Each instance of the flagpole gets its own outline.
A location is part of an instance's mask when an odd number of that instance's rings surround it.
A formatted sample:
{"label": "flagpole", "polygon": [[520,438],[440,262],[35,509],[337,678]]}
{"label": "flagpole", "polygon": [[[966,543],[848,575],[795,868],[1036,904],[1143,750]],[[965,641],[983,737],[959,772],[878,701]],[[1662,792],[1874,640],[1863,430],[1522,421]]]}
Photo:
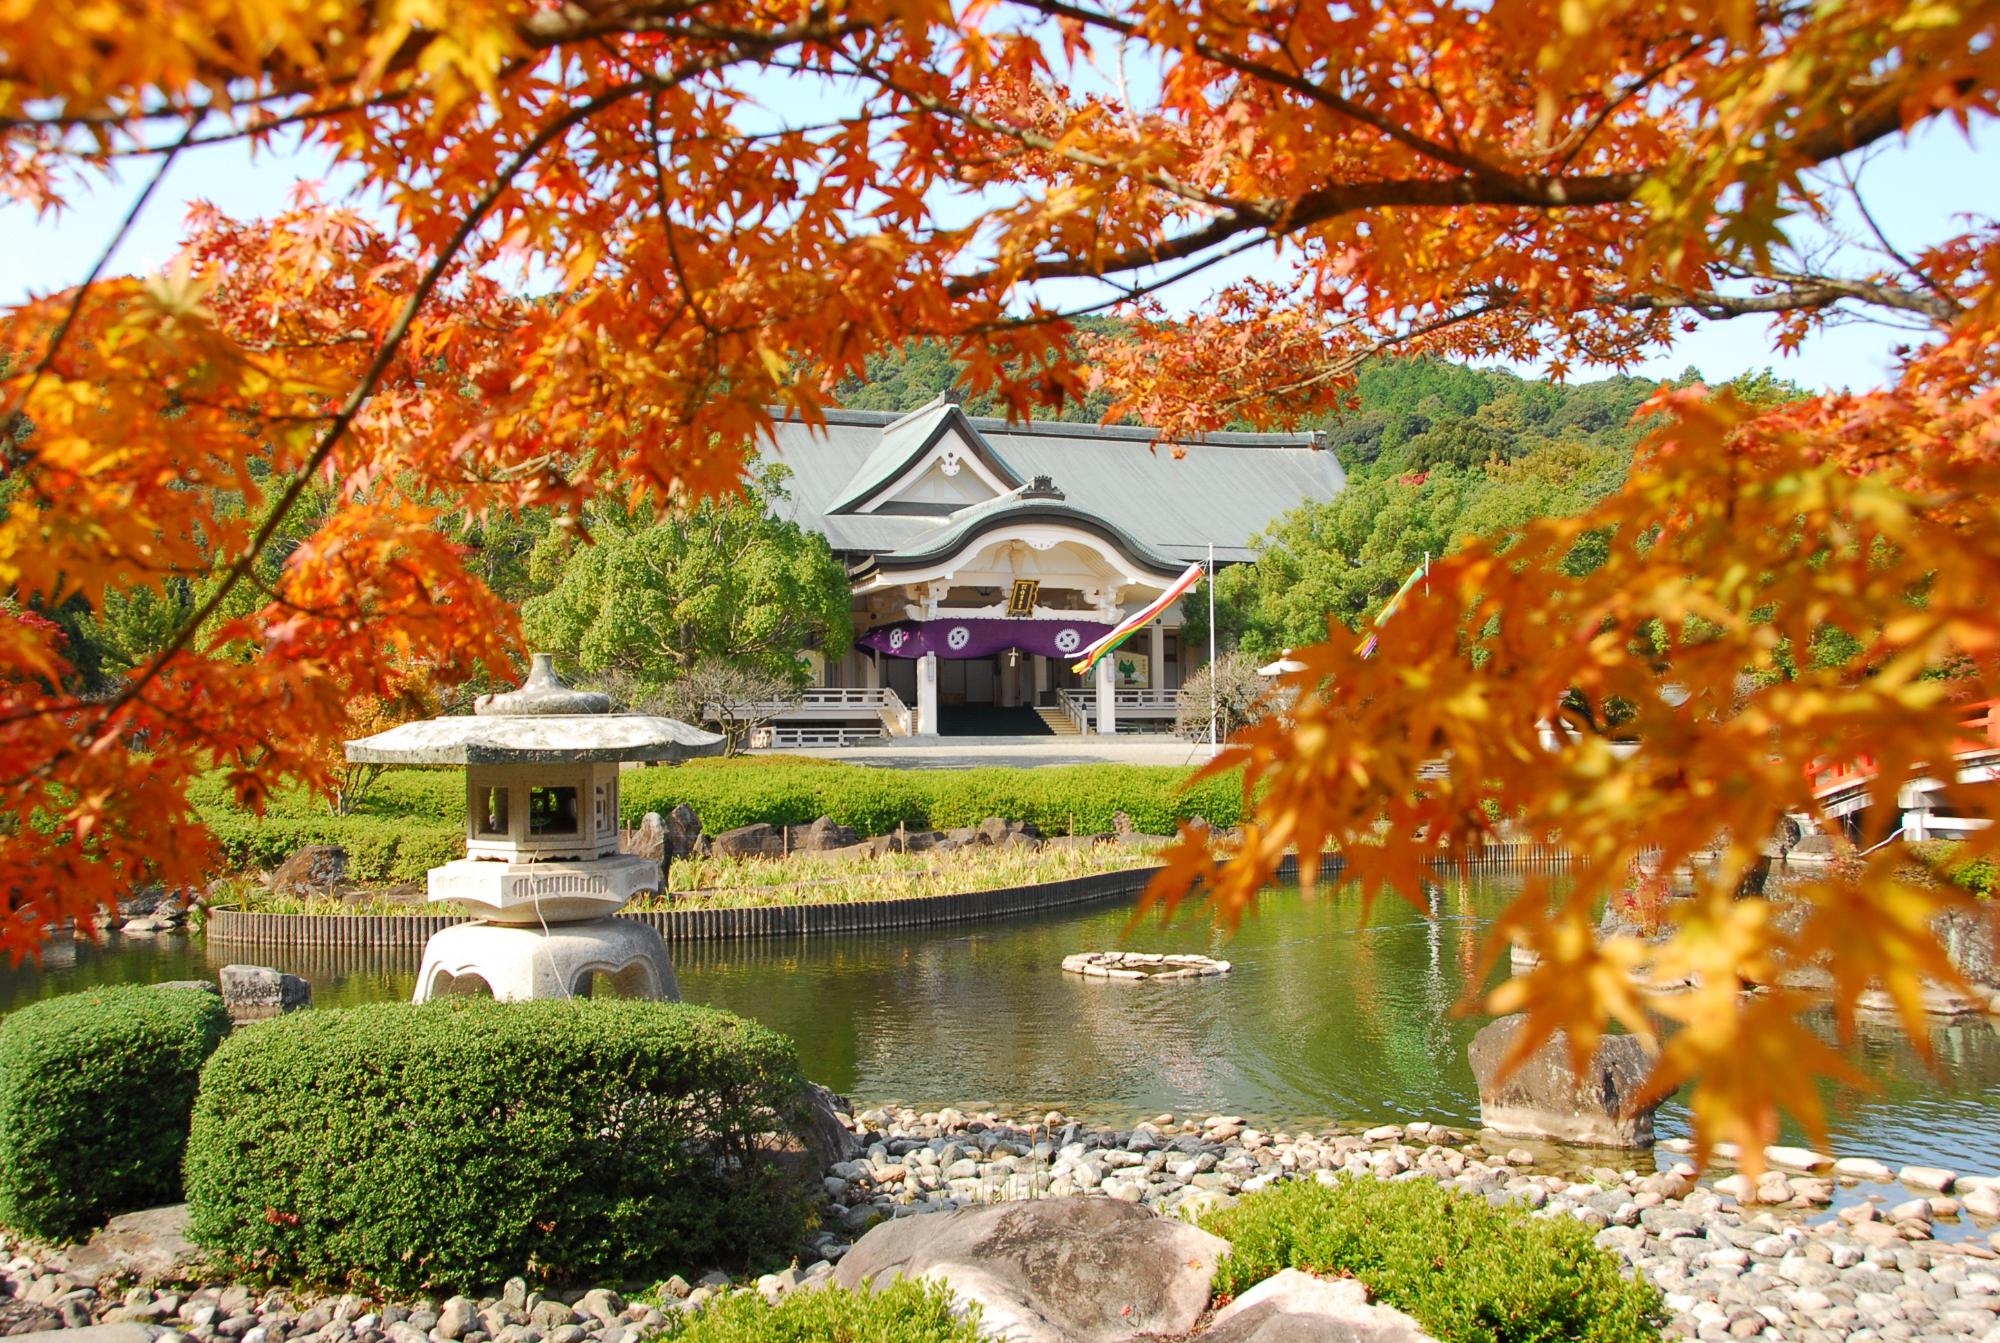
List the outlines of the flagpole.
{"label": "flagpole", "polygon": [[1209,663],[1211,691],[1211,730],[1210,735],[1211,759],[1219,753],[1218,733],[1215,598],[1215,570],[1214,549],[1211,541],[1208,546],[1207,567]]}

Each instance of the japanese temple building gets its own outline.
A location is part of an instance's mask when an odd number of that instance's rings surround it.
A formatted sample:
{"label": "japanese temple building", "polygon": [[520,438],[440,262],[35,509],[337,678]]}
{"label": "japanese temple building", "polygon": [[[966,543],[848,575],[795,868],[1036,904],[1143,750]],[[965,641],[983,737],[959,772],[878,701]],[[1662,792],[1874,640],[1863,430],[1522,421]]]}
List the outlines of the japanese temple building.
{"label": "japanese temple building", "polygon": [[802,707],[778,721],[771,745],[826,744],[901,733],[1005,733],[1163,728],[1171,719],[1173,692],[1207,652],[1181,647],[1178,605],[1123,645],[1085,684],[1069,667],[1082,647],[1157,598],[1212,545],[1218,565],[1249,560],[1251,539],[1290,509],[1337,494],[1345,478],[1335,455],[1309,434],[1215,434],[1193,443],[1155,445],[1151,429],[1051,422],[1023,424],[970,416],[941,398],[905,415],[830,410],[823,429],[790,419],[775,426],[764,454],[793,472],[778,511],[823,536],[850,570],[855,648],[835,660],[813,655],[816,687]]}

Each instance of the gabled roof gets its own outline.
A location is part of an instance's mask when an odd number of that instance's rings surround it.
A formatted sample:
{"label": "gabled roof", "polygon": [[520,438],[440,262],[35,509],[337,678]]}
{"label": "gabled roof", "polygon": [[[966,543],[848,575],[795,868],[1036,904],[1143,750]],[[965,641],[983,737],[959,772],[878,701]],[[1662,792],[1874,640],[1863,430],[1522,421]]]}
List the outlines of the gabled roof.
{"label": "gabled roof", "polygon": [[907,545],[876,555],[853,573],[858,579],[876,571],[926,567],[966,548],[981,535],[1003,527],[1026,523],[1057,523],[1075,527],[1107,541],[1138,568],[1168,579],[1180,573],[1185,565],[1164,556],[1114,524],[1062,502],[1044,499],[1010,497],[964,511],[943,524],[914,537]]}
{"label": "gabled roof", "polygon": [[957,436],[963,446],[1010,489],[1026,482],[977,430],[961,409],[941,396],[885,427],[878,445],[856,471],[845,489],[825,507],[828,513],[858,513],[931,452],[946,436]]}
{"label": "gabled roof", "polygon": [[828,410],[823,430],[794,419],[779,419],[760,448],[764,458],[790,467],[789,498],[775,505],[781,514],[824,536],[835,550],[852,559],[897,552],[918,545],[948,519],[897,511],[854,512],[853,495],[890,484],[922,455],[913,443],[891,449],[885,440],[893,429],[915,435],[919,421],[927,424],[920,437],[934,446],[943,425],[963,423],[967,441],[981,446],[1018,482],[1046,474],[1066,493],[1068,507],[1105,522],[1179,568],[1206,555],[1210,543],[1223,563],[1250,559],[1249,538],[1303,503],[1330,500],[1346,483],[1337,458],[1310,434],[1214,434],[1192,443],[1155,443],[1156,433],[1147,428],[1057,422],[1009,423],[1005,420],[965,416],[958,407],[933,404],[914,414]]}

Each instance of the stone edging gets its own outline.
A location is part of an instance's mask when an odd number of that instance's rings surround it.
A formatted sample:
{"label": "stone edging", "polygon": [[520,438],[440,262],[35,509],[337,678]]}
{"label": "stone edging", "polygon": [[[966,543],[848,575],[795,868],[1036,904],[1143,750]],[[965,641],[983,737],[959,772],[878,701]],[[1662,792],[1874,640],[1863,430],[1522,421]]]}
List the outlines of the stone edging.
{"label": "stone edging", "polygon": [[[748,937],[797,936],[861,933],[991,919],[1135,897],[1161,868],[1151,865],[1045,883],[975,892],[823,905],[784,905],[635,912],[616,915],[652,924],[670,942]],[[310,946],[318,948],[416,949],[434,932],[470,919],[442,914],[382,915],[312,915],[263,913],[220,907],[209,910],[205,935],[213,943],[236,946]],[[1558,864],[1560,855],[1544,846],[1518,846],[1477,866],[1510,867]],[[1288,856],[1277,873],[1281,880],[1297,876],[1296,859]],[[1338,873],[1342,860],[1331,854],[1322,861],[1323,874]]]}

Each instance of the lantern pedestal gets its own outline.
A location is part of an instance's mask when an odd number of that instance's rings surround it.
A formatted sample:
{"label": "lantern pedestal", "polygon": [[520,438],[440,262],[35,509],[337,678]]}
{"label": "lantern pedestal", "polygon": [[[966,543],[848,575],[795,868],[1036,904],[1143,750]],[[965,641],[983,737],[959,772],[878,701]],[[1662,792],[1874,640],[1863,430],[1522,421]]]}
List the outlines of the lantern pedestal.
{"label": "lantern pedestal", "polygon": [[456,925],[433,934],[426,943],[414,1001],[458,995],[490,996],[504,1001],[591,996],[597,975],[605,975],[617,996],[679,1001],[678,983],[665,944],[657,929],[635,920],[608,918],[553,924],[546,928],[485,922]]}
{"label": "lantern pedestal", "polygon": [[450,902],[468,906],[469,911],[492,922],[532,926],[606,917],[625,905],[636,893],[660,889],[661,863],[638,855],[618,855],[586,861],[501,862],[488,859],[458,859],[428,872],[428,898],[433,902]]}

